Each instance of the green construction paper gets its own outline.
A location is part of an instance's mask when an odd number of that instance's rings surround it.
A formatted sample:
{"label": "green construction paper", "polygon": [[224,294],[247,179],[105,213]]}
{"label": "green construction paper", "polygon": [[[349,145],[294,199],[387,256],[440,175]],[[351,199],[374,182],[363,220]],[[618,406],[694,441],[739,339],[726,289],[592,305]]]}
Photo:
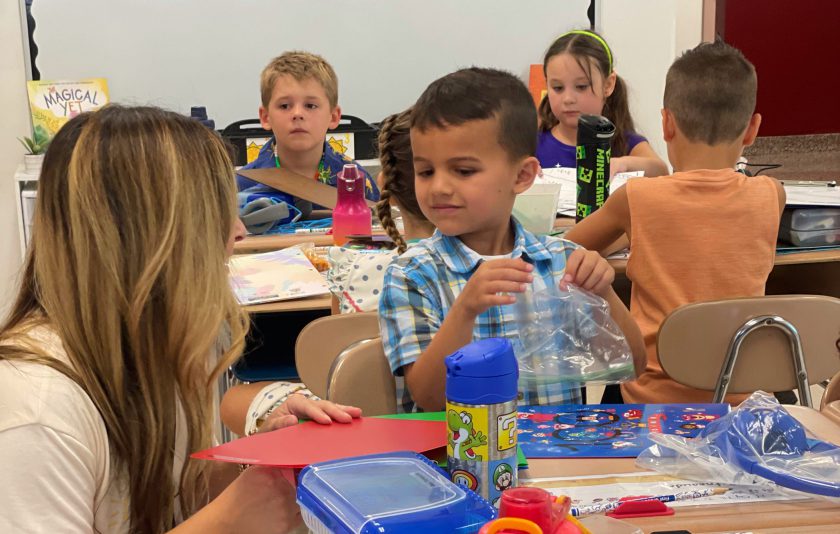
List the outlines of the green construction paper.
{"label": "green construction paper", "polygon": [[445,421],[445,412],[441,411],[439,412],[422,412],[410,413],[392,414],[376,416],[374,417],[394,419],[414,420],[435,421]]}

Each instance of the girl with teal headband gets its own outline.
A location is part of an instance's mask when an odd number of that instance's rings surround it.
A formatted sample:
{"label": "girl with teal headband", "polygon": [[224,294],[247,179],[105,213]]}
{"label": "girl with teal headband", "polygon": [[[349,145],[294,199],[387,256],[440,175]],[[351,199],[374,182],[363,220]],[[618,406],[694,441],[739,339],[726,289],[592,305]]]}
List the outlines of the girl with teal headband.
{"label": "girl with teal headband", "polygon": [[604,115],[616,125],[616,133],[612,142],[611,172],[643,171],[646,176],[667,175],[668,169],[663,160],[659,158],[645,138],[637,133],[629,108],[626,84],[616,73],[612,51],[606,41],[597,33],[585,30],[573,30],[558,37],[548,48],[543,63],[547,86],[547,92],[539,106],[540,130],[536,155],[543,167],[576,167],[575,152],[578,117],[582,114]]}

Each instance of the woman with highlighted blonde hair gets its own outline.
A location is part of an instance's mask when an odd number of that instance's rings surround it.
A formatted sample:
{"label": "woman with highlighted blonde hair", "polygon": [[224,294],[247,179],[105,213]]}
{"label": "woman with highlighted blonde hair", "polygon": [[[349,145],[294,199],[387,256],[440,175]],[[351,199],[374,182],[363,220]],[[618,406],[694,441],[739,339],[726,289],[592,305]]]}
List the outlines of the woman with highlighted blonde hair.
{"label": "woman with highlighted blonde hair", "polygon": [[[217,415],[216,378],[241,355],[249,321],[229,290],[226,260],[242,230],[236,214],[236,187],[231,163],[221,138],[197,122],[160,109],[111,106],[72,119],[59,131],[47,152],[40,178],[33,232],[17,298],[0,332],[0,473],[1,531],[110,532],[286,532],[301,523],[292,486],[275,470],[251,467],[238,477],[212,464],[188,459],[190,453],[211,446]],[[293,424],[298,416],[349,421],[359,411],[292,395],[268,428]]]}

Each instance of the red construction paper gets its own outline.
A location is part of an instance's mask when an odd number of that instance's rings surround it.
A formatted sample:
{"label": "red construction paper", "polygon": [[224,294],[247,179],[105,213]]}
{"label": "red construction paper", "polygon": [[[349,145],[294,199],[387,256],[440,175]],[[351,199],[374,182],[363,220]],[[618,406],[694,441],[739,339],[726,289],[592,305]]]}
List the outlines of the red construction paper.
{"label": "red construction paper", "polygon": [[432,421],[368,418],[362,417],[348,424],[336,423],[324,425],[313,422],[308,422],[271,432],[258,434],[240,439],[192,454],[193,458],[245,464],[293,468],[301,468],[313,463],[355,456],[406,450],[421,453],[446,446],[447,434],[446,423],[442,421]]}

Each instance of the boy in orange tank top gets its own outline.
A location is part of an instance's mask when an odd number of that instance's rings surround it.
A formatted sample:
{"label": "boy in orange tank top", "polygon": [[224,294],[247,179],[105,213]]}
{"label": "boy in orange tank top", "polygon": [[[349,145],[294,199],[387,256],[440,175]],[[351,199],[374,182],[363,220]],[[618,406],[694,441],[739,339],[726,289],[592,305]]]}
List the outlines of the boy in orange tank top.
{"label": "boy in orange tank top", "polygon": [[[671,380],[659,365],[656,349],[656,336],[663,319],[676,308],[694,302],[763,295],[768,276],[774,264],[775,247],[781,212],[785,204],[785,194],[780,182],[767,176],[748,177],[733,170],[744,148],[754,142],[762,118],[755,111],[757,80],[754,67],[738,50],[722,42],[702,44],[680,56],[667,71],[662,118],[663,135],[674,174],[657,178],[633,179],[610,196],[604,206],[567,232],[566,238],[589,249],[603,250],[625,233],[630,239],[631,251],[626,276],[633,282],[630,309],[644,336],[648,358],[646,370],[634,381],[620,386],[624,402],[639,403],[710,402],[714,393],[688,387]],[[726,401],[737,405],[747,396],[734,394],[726,396]]]}

